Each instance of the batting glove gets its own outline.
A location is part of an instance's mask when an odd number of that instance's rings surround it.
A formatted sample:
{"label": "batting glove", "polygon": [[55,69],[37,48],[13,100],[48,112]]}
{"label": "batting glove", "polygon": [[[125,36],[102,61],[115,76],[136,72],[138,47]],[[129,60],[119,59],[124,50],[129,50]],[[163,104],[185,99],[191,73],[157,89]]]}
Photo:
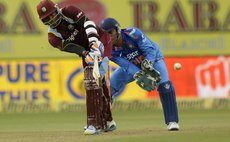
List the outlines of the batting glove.
{"label": "batting glove", "polygon": [[99,40],[98,42],[94,42],[91,46],[91,52],[94,52],[95,53],[99,56],[104,56],[104,46]]}
{"label": "batting glove", "polygon": [[99,63],[100,63],[103,58],[104,54],[104,46],[99,40],[98,42],[94,42],[91,46],[90,51],[86,57],[85,58],[86,63],[91,64],[89,65],[93,65],[93,63],[96,55],[98,57]]}

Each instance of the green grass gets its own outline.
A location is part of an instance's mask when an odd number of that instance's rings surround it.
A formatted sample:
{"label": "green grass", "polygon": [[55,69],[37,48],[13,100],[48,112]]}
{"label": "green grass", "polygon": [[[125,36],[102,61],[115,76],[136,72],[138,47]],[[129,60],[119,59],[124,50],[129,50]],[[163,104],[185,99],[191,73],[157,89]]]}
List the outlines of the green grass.
{"label": "green grass", "polygon": [[162,110],[136,111],[120,111],[114,110],[114,117],[117,122],[118,128],[115,132],[103,133],[99,135],[89,136],[83,136],[83,128],[86,121],[85,112],[39,113],[20,113],[16,114],[4,113],[0,113],[0,142],[87,142],[157,142],[218,142],[216,141],[225,142],[229,142],[230,126],[230,110],[180,110],[180,124],[181,130],[178,132],[170,132],[166,130],[166,127],[163,122]]}

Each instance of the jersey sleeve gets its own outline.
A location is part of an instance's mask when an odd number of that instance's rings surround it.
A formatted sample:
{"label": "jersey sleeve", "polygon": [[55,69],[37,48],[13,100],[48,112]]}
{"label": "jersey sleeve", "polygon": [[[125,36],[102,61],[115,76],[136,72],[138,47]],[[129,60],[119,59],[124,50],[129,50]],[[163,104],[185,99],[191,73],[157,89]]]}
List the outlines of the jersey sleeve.
{"label": "jersey sleeve", "polygon": [[134,41],[136,41],[138,46],[143,53],[144,57],[149,60],[153,62],[153,64],[156,58],[157,53],[159,50],[159,46],[155,43],[150,40],[140,29],[136,28],[132,27],[134,28],[127,29],[131,31],[128,32],[130,37],[133,38]]}
{"label": "jersey sleeve", "polygon": [[65,16],[71,19],[76,23],[84,28],[88,38],[89,44],[89,46],[90,48],[93,42],[98,42],[99,40],[99,36],[96,26],[96,24],[86,16],[85,15],[79,8],[73,6],[69,6],[65,8],[64,7],[62,11]]}
{"label": "jersey sleeve", "polygon": [[109,59],[118,65],[123,68],[129,73],[130,73],[133,77],[135,73],[141,70],[139,69],[141,68],[139,68],[131,62],[124,58],[119,56],[118,53],[116,54],[112,54],[112,57]]}
{"label": "jersey sleeve", "polygon": [[91,47],[95,41],[96,44],[97,42],[97,45],[100,45],[101,41],[100,42],[99,38],[100,40],[98,32],[97,27],[94,21],[91,20],[86,16],[85,15],[80,9],[74,6],[69,6],[65,8],[63,8],[62,13],[67,17],[72,19],[76,23],[84,28],[89,42],[89,47]]}
{"label": "jersey sleeve", "polygon": [[98,46],[101,42],[99,40],[99,36],[95,22],[91,20],[87,20],[86,22],[85,20],[84,27],[89,41],[89,45],[90,47],[92,46],[94,42],[98,44]]}
{"label": "jersey sleeve", "polygon": [[48,40],[50,44],[54,47],[59,49],[62,50],[62,39],[59,37],[54,34],[56,33],[49,32],[48,35]]}

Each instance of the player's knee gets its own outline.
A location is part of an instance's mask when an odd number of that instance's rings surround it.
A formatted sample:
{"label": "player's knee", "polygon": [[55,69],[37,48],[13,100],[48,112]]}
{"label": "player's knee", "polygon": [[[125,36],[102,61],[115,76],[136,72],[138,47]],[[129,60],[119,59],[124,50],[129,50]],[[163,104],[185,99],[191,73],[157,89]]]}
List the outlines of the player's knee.
{"label": "player's knee", "polygon": [[112,94],[114,94],[119,91],[120,87],[121,88],[120,84],[114,82],[110,82],[110,89]]}
{"label": "player's knee", "polygon": [[169,80],[165,82],[163,82],[160,84],[159,85],[157,91],[158,89],[159,94],[170,94],[168,93],[174,92],[174,87],[171,81]]}

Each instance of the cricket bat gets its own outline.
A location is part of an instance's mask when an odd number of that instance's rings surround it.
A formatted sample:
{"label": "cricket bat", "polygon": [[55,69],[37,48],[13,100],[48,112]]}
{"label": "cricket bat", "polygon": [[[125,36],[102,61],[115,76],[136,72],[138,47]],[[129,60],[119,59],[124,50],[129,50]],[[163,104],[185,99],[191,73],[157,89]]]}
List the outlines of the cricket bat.
{"label": "cricket bat", "polygon": [[101,84],[101,78],[99,68],[98,59],[98,55],[95,55],[94,62],[93,72],[93,76],[96,81],[97,84],[100,88]]}

